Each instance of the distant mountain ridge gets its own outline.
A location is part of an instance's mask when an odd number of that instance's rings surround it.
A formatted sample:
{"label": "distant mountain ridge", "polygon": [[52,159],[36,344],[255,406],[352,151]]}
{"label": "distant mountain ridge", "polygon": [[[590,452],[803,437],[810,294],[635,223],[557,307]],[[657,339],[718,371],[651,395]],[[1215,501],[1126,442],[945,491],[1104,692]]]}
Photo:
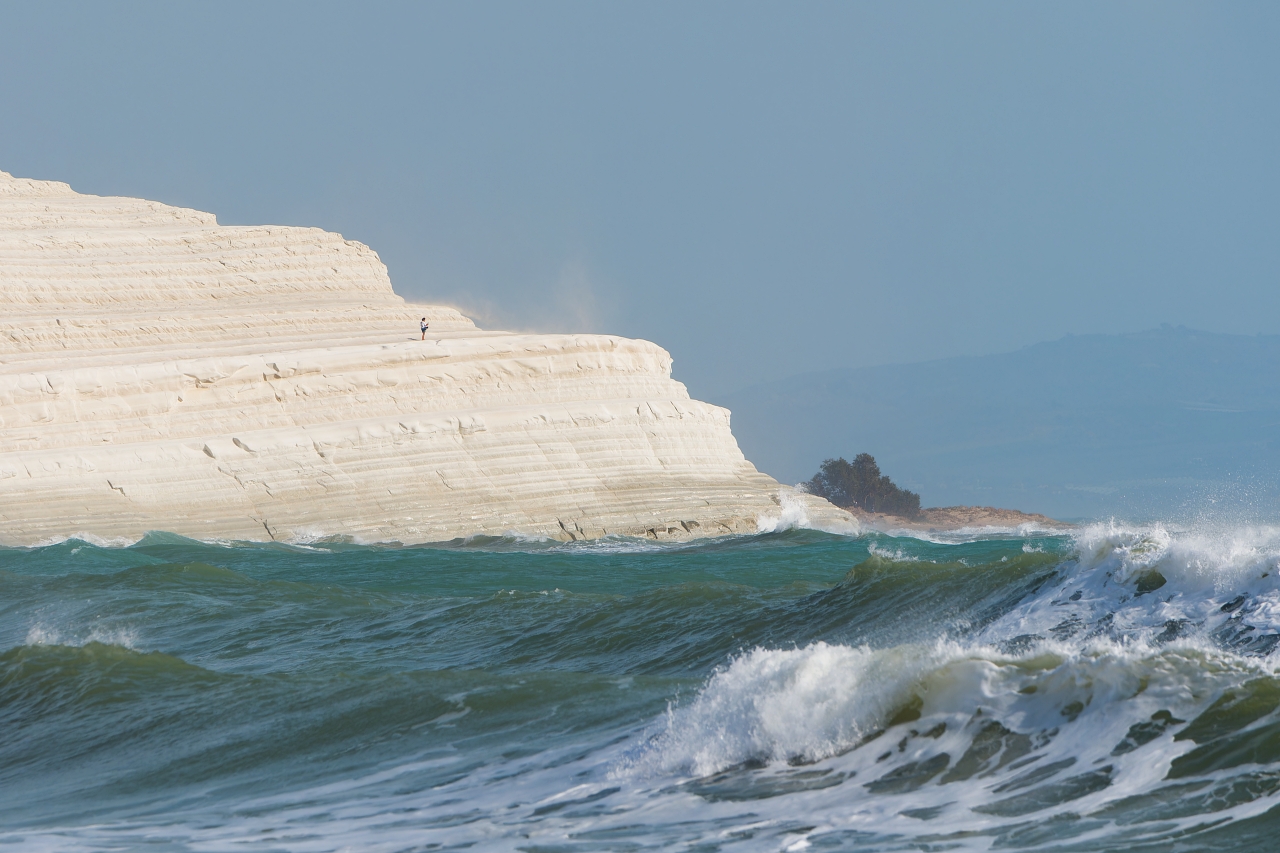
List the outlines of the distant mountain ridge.
{"label": "distant mountain ridge", "polygon": [[1006,353],[917,363],[815,372],[750,387],[717,401],[733,411],[732,426],[744,452],[759,468],[788,483],[809,479],[825,457],[872,452],[888,475],[931,505],[976,504],[1007,506],[1064,518],[1120,514],[1132,517],[1195,513],[1228,506],[1266,516],[1280,505],[1280,335],[1231,335],[1164,326],[1130,334],[1069,336]]}

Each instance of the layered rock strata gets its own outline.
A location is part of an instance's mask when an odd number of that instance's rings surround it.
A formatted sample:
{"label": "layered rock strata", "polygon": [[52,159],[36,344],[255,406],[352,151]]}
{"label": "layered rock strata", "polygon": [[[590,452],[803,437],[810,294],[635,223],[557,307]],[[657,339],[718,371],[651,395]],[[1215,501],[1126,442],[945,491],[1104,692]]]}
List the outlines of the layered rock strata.
{"label": "layered rock strata", "polygon": [[[484,332],[453,308],[407,304],[392,289],[385,267],[371,248],[315,228],[219,226],[213,215],[142,200],[77,195],[66,184],[18,179],[0,171],[0,543],[24,544],[77,534],[130,538],[158,529],[200,538],[293,540],[333,536],[415,543],[481,534],[518,534],[576,540],[614,534],[668,538],[755,531],[787,513],[848,525],[851,518],[817,498],[789,493],[746,461],[730,431],[728,411],[692,399],[670,376],[670,355],[650,342],[603,335]],[[419,340],[418,319],[431,322],[427,340]]]}

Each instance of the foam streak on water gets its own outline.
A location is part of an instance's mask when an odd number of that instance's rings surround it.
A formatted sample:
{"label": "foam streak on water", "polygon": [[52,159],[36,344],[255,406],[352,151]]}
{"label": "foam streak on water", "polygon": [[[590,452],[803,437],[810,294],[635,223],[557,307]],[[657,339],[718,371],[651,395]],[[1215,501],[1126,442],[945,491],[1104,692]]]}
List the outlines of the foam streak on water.
{"label": "foam streak on water", "polygon": [[0,552],[0,845],[22,850],[224,850],[595,849],[852,850],[1269,850],[1280,827],[1280,589],[1280,527],[1192,530],[1100,523],[1061,537],[1034,531],[979,531],[941,541],[870,534],[855,538],[805,530],[788,521],[761,535],[670,546],[615,540],[585,546],[486,538],[421,549],[316,541],[305,547],[199,543],[161,534],[124,547],[75,540]]}

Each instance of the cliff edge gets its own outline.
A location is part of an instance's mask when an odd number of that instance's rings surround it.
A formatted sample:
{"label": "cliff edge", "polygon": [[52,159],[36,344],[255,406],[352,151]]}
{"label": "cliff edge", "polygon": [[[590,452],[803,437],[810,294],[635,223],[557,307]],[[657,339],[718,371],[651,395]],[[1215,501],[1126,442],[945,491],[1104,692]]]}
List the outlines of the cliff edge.
{"label": "cliff edge", "polygon": [[[796,513],[822,525],[857,527],[851,516],[812,496],[796,494],[755,469],[743,456],[730,430],[728,411],[693,399],[672,377],[670,355],[653,343],[604,335],[484,332],[453,308],[410,304],[394,293],[384,265],[370,247],[315,228],[219,226],[213,215],[142,200],[81,195],[62,183],[17,179],[0,171],[0,544],[22,545],[79,534],[131,539],[156,529],[204,539],[295,540],[344,535],[362,541],[428,542],[478,534],[522,534],[567,540],[617,534],[666,539],[770,529]],[[427,341],[419,341],[418,320],[430,320]]]}

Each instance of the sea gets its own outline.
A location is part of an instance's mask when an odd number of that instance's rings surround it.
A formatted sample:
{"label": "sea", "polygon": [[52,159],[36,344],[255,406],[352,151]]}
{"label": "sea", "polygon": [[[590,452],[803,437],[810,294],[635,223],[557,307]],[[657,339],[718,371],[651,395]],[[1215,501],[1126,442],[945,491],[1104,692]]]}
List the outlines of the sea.
{"label": "sea", "polygon": [[476,538],[433,545],[201,542],[157,532],[131,543],[76,539],[0,551],[0,851],[867,851],[1278,851],[1280,833],[1280,528],[1245,524],[1131,524],[1113,520],[1066,529],[967,530],[944,535],[828,532],[787,525],[757,534],[670,544],[621,538],[568,544],[515,537]]}

